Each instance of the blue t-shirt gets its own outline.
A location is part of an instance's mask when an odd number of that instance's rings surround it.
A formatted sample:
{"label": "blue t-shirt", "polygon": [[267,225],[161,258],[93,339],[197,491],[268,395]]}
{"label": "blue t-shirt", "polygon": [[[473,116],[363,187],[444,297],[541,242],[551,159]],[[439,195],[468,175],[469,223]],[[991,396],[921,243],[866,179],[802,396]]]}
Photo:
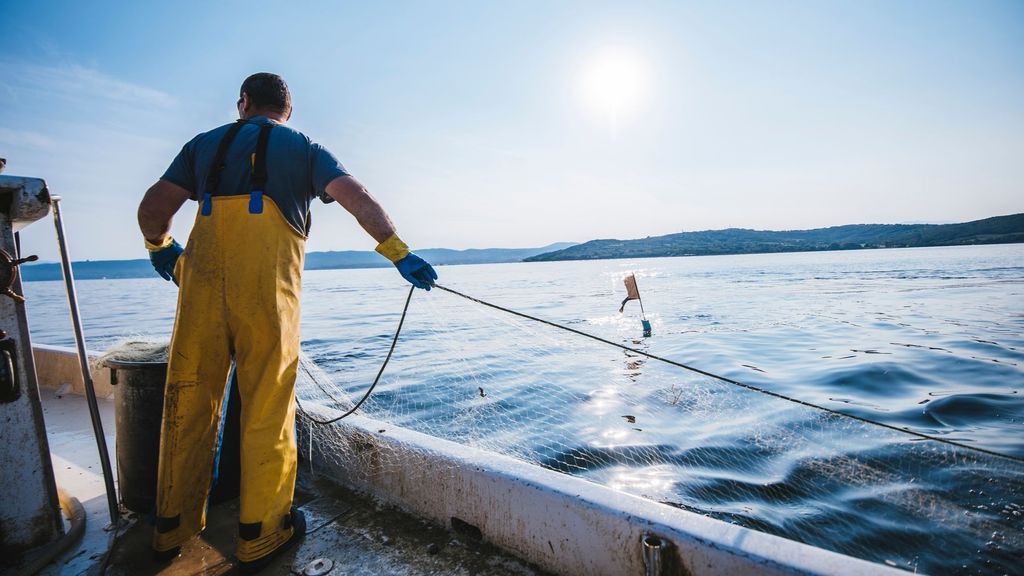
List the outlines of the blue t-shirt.
{"label": "blue t-shirt", "polygon": [[[335,156],[322,146],[313,142],[305,135],[287,126],[278,124],[271,130],[267,146],[267,180],[264,192],[276,204],[292,227],[304,237],[308,227],[310,202],[318,197],[325,203],[333,202],[333,198],[326,194],[325,188],[333,179],[349,174]],[[182,187],[190,192],[190,198],[197,201],[206,191],[206,179],[220,143],[232,123],[198,135],[184,146],[161,178]],[[224,168],[216,196],[250,194],[250,156],[255,151],[260,125],[273,121],[264,117],[251,118],[240,130],[227,151]]]}

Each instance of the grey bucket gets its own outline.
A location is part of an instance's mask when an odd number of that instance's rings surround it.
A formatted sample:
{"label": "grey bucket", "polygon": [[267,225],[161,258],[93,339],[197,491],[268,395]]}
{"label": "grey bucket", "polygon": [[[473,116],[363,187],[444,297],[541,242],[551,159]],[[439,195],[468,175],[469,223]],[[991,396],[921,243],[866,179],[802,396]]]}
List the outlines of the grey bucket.
{"label": "grey bucket", "polygon": [[120,499],[123,506],[138,513],[148,513],[155,508],[157,474],[167,362],[143,362],[106,359],[104,364],[111,369],[111,381],[115,391],[116,449],[117,471]]}

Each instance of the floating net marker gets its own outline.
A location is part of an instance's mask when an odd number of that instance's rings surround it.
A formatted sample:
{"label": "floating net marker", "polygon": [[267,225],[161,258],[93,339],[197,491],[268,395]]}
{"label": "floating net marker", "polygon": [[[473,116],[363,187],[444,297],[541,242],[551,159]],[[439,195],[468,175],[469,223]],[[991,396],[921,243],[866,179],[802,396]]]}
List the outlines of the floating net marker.
{"label": "floating net marker", "polygon": [[626,288],[627,294],[626,298],[622,301],[619,312],[622,313],[627,302],[631,300],[636,300],[640,303],[642,320],[643,336],[650,337],[652,331],[650,322],[646,319],[641,297],[640,296],[634,272],[624,278],[624,283]]}

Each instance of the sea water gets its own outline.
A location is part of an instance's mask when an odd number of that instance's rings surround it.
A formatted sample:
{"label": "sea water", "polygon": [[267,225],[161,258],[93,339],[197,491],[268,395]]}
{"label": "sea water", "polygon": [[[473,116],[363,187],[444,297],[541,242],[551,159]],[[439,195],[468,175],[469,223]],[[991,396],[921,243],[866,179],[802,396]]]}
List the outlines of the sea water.
{"label": "sea water", "polygon": [[[415,293],[391,366],[364,410],[405,426],[511,454],[632,493],[838,551],[929,573],[1005,573],[1024,552],[1020,536],[1024,477],[1018,462],[909,437],[748,390],[436,290]],[[1024,453],[1024,247],[1008,245],[438,267],[439,283],[474,297],[801,402],[1021,459]],[[302,348],[352,397],[360,396],[381,366],[409,290],[393,269],[306,271],[303,292]],[[77,283],[88,348],[100,351],[128,337],[170,337],[177,289],[156,277],[142,280],[90,280]],[[63,282],[35,282],[24,285],[34,343],[73,346]],[[643,302],[628,301],[621,315],[622,277],[635,272]],[[641,316],[653,323],[652,336],[642,337]]]}

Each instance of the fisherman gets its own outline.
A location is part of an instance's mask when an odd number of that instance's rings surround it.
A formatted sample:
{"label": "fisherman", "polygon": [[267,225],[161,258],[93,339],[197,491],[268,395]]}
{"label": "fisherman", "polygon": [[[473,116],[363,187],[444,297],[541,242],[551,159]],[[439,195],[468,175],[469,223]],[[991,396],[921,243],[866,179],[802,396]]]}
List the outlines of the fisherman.
{"label": "fisherman", "polygon": [[[306,528],[303,513],[292,506],[297,466],[295,431],[295,384],[299,352],[300,293],[305,241],[310,225],[309,206],[315,197],[326,203],[337,200],[378,244],[375,250],[390,260],[413,286],[428,290],[437,276],[430,264],[408,250],[384,209],[328,150],[284,124],[292,113],[290,92],[284,80],[276,74],[256,73],[242,82],[237,107],[240,120],[200,134],[187,143],[161,178],[146,193],[138,209],[139,224],[154,268],[164,279],[176,281],[180,289],[167,376],[159,460],[154,555],[159,562],[178,557],[181,545],[203,531],[225,388],[233,357],[241,400],[241,480],[239,528],[236,555],[243,574],[258,571],[301,538]],[[191,235],[184,249],[169,234],[173,216],[189,198],[200,203]]]}

